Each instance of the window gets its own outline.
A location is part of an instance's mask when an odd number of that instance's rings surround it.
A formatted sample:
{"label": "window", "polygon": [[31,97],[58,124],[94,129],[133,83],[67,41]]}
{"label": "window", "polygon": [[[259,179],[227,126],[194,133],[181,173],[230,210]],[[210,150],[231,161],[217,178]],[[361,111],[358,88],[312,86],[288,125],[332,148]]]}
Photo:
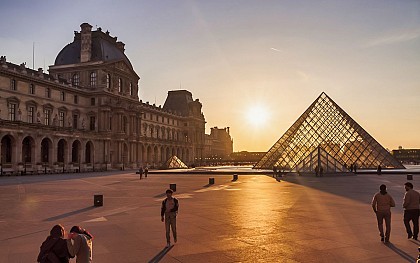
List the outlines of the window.
{"label": "window", "polygon": [[96,85],[96,81],[97,77],[96,72],[91,72],[90,75],[90,85],[91,87],[95,87]]}
{"label": "window", "polygon": [[11,85],[10,83],[11,87],[10,85],[11,90],[14,90],[15,92],[16,88],[16,80],[15,79],[11,79]]}
{"label": "window", "polygon": [[91,106],[94,106],[95,104],[95,98],[91,98]]}
{"label": "window", "polygon": [[78,116],[79,115],[75,114],[73,116],[73,128],[76,129],[78,128]]}
{"label": "window", "polygon": [[65,101],[65,95],[64,91],[61,91],[60,94],[60,99],[61,101]]}
{"label": "window", "polygon": [[29,92],[30,94],[34,94],[35,92],[35,88],[34,84],[30,84],[29,87]]}
{"label": "window", "polygon": [[130,97],[131,96],[133,96],[133,90],[132,83],[130,83],[129,88]]}
{"label": "window", "polygon": [[33,106],[29,106],[28,109],[28,123],[34,123],[34,117],[35,107]]}
{"label": "window", "polygon": [[63,111],[59,111],[59,125],[60,127],[64,127],[65,113]]}
{"label": "window", "polygon": [[9,103],[9,104],[8,110],[9,120],[14,121],[16,120],[16,112],[17,104],[15,103]]}
{"label": "window", "polygon": [[112,75],[108,74],[106,76],[106,88],[109,89],[111,88],[111,76]]}
{"label": "window", "polygon": [[112,116],[110,116],[109,119],[109,129],[111,132],[112,128]]}
{"label": "window", "polygon": [[75,86],[79,86],[80,80],[80,78],[78,74],[77,73],[73,75],[72,80],[72,85]]}
{"label": "window", "polygon": [[74,104],[78,104],[78,96],[76,95],[74,95]]}
{"label": "window", "polygon": [[50,88],[46,88],[45,91],[45,95],[47,98],[51,98],[51,89]]}
{"label": "window", "polygon": [[51,110],[49,109],[44,109],[44,125],[50,125]]}
{"label": "window", "polygon": [[90,119],[90,130],[93,131],[95,130],[95,126],[96,118],[93,116],[91,116]]}
{"label": "window", "polygon": [[121,93],[122,93],[122,80],[120,77],[118,80],[118,92]]}

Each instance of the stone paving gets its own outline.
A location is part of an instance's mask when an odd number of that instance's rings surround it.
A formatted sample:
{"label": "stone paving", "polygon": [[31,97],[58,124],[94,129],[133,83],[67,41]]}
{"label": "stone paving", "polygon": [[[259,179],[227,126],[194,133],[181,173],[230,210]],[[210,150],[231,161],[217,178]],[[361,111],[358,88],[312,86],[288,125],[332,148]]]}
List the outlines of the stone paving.
{"label": "stone paving", "polygon": [[[208,186],[209,175],[162,174],[150,174],[148,178],[142,180],[132,171],[102,173],[29,176],[19,177],[0,177],[0,262],[35,262],[39,247],[54,224],[61,223],[68,229],[73,225],[79,224],[88,229],[94,236],[94,262],[104,263],[131,262],[329,262],[414,262],[417,255],[418,242],[407,240],[403,225],[401,204],[404,191],[405,175],[363,175],[344,177],[300,177],[290,176],[279,182],[266,175],[239,175],[239,181],[232,181],[232,175],[215,175],[215,185]],[[375,218],[370,205],[371,198],[381,183],[387,184],[389,192],[395,199],[397,207],[393,209],[391,242],[388,246],[380,243]],[[164,225],[160,220],[160,203],[170,183],[177,183],[176,197],[181,201],[178,219],[178,242],[168,250],[164,250],[165,242]],[[104,207],[93,207],[93,194],[104,194]],[[419,176],[415,174],[413,182],[416,188],[420,187]]]}

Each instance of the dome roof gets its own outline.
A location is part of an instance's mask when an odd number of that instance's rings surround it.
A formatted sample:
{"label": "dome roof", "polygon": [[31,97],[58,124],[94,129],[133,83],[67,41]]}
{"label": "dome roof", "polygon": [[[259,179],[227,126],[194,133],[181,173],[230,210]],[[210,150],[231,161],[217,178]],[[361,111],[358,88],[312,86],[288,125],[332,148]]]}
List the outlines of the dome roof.
{"label": "dome roof", "polygon": [[[116,42],[117,38],[109,36],[109,32],[103,33],[99,27],[98,30],[92,32],[91,53],[91,57],[90,61],[108,61],[123,60],[132,68],[132,64],[124,53],[124,44],[121,42]],[[57,56],[54,64],[55,66],[62,65],[75,64],[80,63],[81,51],[81,34],[75,31],[75,36],[73,42],[67,45],[61,50]]]}

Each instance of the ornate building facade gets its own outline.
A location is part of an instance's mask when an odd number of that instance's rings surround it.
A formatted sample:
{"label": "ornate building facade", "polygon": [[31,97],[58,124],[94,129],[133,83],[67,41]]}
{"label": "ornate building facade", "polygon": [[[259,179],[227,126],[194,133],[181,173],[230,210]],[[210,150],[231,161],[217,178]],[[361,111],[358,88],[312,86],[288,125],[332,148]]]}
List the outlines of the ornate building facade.
{"label": "ornate building facade", "polygon": [[8,62],[3,55],[0,60],[0,116],[1,168],[2,172],[70,171],[75,170],[83,171],[96,170],[134,168],[144,165],[159,167],[171,157],[175,155],[188,165],[203,157],[205,126],[205,119],[201,110],[202,106],[198,99],[194,100],[191,93],[185,90],[170,91],[163,107],[144,103],[138,96],[138,82],[140,78],[134,70],[132,64],[124,53],[124,44],[99,28],[94,32],[91,25],[83,22],[80,32],[75,31],[73,42],[64,47],[57,56],[54,65],[49,67],[49,74],[44,73],[41,68],[36,71],[26,68],[25,64],[18,65]]}
{"label": "ornate building facade", "polygon": [[213,127],[209,135],[207,133],[205,136],[204,159],[204,163],[209,164],[224,162],[229,162],[231,159],[230,155],[232,154],[233,150],[233,141],[230,135],[230,127],[223,128]]}

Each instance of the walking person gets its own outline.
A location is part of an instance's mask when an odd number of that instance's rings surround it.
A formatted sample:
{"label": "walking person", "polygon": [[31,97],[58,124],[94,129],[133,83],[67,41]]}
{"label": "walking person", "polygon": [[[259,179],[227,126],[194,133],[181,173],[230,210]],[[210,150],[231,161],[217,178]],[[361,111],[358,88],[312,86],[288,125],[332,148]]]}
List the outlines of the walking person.
{"label": "walking person", "polygon": [[167,247],[171,247],[170,238],[170,229],[172,229],[173,238],[175,243],[177,242],[176,218],[178,212],[179,204],[178,200],[171,195],[173,195],[173,191],[171,189],[167,189],[169,190],[166,190],[166,194],[167,198],[166,198],[162,201],[161,212],[161,221],[165,223]]}
{"label": "walking person", "polygon": [[70,231],[69,238],[67,241],[67,245],[69,252],[72,257],[76,256],[76,263],[91,263],[92,261],[93,250],[92,249],[92,242],[93,236],[87,231],[79,226],[73,226]]}
{"label": "walking person", "polygon": [[143,174],[143,168],[142,165],[139,169],[139,177],[141,181]]}
{"label": "walking person", "polygon": [[146,179],[148,175],[148,166],[146,166],[144,170],[145,176]]}
{"label": "walking person", "polygon": [[[387,193],[386,189],[386,185],[382,184],[380,187],[380,192],[376,193],[372,200],[372,208],[376,215],[378,227],[382,243],[383,242],[388,243],[390,238],[391,226],[391,207],[395,207],[395,202],[390,194]],[[385,221],[386,230],[384,235],[383,225],[383,221]]]}
{"label": "walking person", "polygon": [[[413,190],[413,183],[407,182],[404,184],[406,192],[404,196],[403,206],[404,210],[404,224],[406,228],[407,234],[408,239],[412,238],[418,241],[419,225],[419,215],[420,195],[417,191]],[[413,225],[413,229],[412,231],[410,224],[411,220]]]}
{"label": "walking person", "polygon": [[57,263],[69,263],[69,259],[71,256],[68,250],[66,242],[64,238],[65,234],[65,230],[63,226],[59,225],[56,225],[51,229],[50,234],[42,244],[40,248],[39,254],[37,258],[37,262],[46,263],[50,262]]}

